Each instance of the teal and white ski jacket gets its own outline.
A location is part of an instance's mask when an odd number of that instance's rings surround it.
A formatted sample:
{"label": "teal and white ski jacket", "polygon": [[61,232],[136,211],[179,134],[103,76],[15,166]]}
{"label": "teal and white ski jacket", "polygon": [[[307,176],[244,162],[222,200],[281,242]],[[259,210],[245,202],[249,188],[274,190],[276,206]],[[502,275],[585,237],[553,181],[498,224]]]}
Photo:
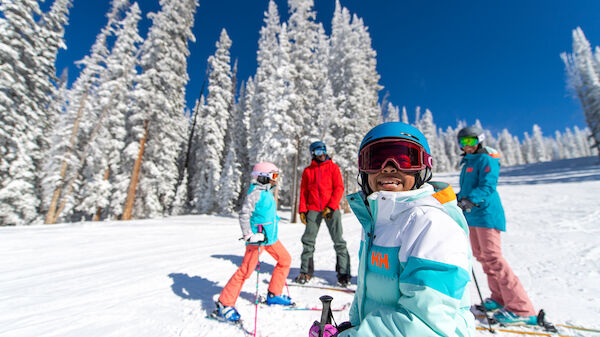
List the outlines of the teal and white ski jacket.
{"label": "teal and white ski jacket", "polygon": [[266,242],[259,245],[273,245],[278,239],[277,235],[278,231],[278,223],[280,219],[277,214],[276,204],[272,191],[271,193],[272,186],[269,184],[262,184],[255,183],[251,184],[247,195],[243,203],[242,208],[239,213],[239,221],[243,236],[259,232],[259,226],[262,226],[262,231],[266,238]]}
{"label": "teal and white ski jacket", "polygon": [[469,226],[489,228],[497,229],[504,232],[506,228],[506,223],[504,211],[499,195],[496,189],[500,171],[499,154],[495,149],[488,147],[482,147],[477,153],[471,154],[465,154],[464,158],[461,160],[462,168],[460,176],[460,191],[458,194],[459,199],[466,198],[478,205],[464,214],[468,222]]}
{"label": "teal and white ski jacket", "polygon": [[456,205],[456,197],[449,187],[446,191],[447,200],[439,201],[431,184],[425,184],[420,189],[402,192],[375,192],[368,197],[366,204],[363,192],[348,195],[349,202],[363,229],[359,255],[358,286],[350,312],[350,321],[354,327],[342,332],[340,336],[380,337],[387,336],[473,336],[475,331],[474,319],[470,309],[470,295],[467,287],[470,280],[471,254],[465,221]]}

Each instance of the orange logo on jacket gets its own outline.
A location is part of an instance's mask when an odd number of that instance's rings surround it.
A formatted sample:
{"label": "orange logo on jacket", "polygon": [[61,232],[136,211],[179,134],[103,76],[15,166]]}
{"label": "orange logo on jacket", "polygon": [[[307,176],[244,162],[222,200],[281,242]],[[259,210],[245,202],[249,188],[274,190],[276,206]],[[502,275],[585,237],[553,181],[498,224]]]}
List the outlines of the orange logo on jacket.
{"label": "orange logo on jacket", "polygon": [[388,254],[383,254],[383,256],[378,252],[372,252],[371,263],[373,265],[380,267],[384,266],[385,269],[389,269],[388,256]]}

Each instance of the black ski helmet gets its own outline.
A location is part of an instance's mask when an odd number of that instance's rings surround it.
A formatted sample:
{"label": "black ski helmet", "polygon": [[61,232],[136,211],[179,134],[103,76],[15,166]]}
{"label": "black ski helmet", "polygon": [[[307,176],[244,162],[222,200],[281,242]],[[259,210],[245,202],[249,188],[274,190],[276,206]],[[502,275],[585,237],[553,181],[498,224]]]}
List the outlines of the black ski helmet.
{"label": "black ski helmet", "polygon": [[483,140],[485,139],[485,135],[483,130],[479,127],[474,125],[473,126],[469,126],[465,127],[459,131],[457,135],[457,139],[459,139],[463,137],[474,137],[478,139],[478,144],[482,144]]}

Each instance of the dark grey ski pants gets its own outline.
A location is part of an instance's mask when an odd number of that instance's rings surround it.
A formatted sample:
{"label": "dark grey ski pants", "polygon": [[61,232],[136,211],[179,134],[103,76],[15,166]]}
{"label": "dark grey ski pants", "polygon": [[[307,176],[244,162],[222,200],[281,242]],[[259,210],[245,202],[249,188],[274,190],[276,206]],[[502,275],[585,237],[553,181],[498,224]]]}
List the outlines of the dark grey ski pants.
{"label": "dark grey ski pants", "polygon": [[[303,246],[303,251],[301,255],[301,265],[300,272],[312,275],[314,271],[313,258],[315,247],[316,238],[319,230],[322,218],[321,212],[315,211],[308,211],[306,215],[307,222],[304,233],[301,239]],[[324,219],[329,231],[332,240],[334,244],[334,249],[336,253],[336,272],[340,275],[350,275],[350,260],[345,241],[343,238],[343,230],[341,220],[341,213],[339,209],[334,211],[332,218],[328,220]]]}

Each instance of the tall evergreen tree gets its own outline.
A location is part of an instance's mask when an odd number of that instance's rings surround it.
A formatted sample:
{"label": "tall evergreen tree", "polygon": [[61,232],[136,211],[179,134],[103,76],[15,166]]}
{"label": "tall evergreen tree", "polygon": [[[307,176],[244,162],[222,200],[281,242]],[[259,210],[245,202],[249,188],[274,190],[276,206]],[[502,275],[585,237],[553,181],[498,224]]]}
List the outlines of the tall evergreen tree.
{"label": "tall evergreen tree", "polygon": [[50,148],[46,156],[48,160],[46,164],[47,169],[43,177],[44,190],[42,196],[43,203],[42,208],[47,211],[46,218],[46,223],[52,223],[59,219],[68,219],[72,215],[73,207],[81,201],[76,199],[81,181],[79,177],[80,171],[83,165],[82,161],[86,156],[83,152],[90,142],[90,136],[98,118],[93,103],[100,75],[104,72],[106,59],[109,53],[107,41],[118,28],[118,24],[124,12],[129,5],[129,0],[112,0],[111,8],[107,15],[107,24],[102,28],[90,50],[90,53],[77,63],[83,68],[66,96],[63,116],[55,126]]}
{"label": "tall evergreen tree", "polygon": [[594,147],[600,150],[600,61],[600,54],[593,55],[592,49],[581,28],[577,27],[573,32],[573,54],[562,53],[561,56],[565,64],[567,71],[569,84],[577,96],[584,112],[587,124],[590,129]]}
{"label": "tall evergreen tree", "polygon": [[288,112],[290,119],[296,121],[298,129],[303,131],[300,135],[300,146],[299,151],[301,158],[300,163],[306,163],[311,159],[307,149],[310,143],[322,135],[322,131],[315,124],[320,113],[327,113],[318,109],[322,99],[321,87],[322,79],[326,74],[318,63],[320,59],[318,52],[320,44],[320,35],[323,27],[315,21],[317,13],[313,10],[314,4],[313,0],[288,0],[290,15],[288,21],[288,37],[291,42],[290,59],[292,70],[291,81],[293,92],[293,101]]}
{"label": "tall evergreen tree", "polygon": [[[379,76],[376,70],[376,53],[372,48],[370,35],[362,20],[355,15],[351,17],[350,11],[337,1],[332,21],[331,52],[329,70],[329,76],[331,80],[336,107],[339,115],[332,132],[337,141],[337,153],[336,160],[347,180],[356,175],[355,160],[362,136],[379,121],[382,116],[378,103],[378,93],[382,87],[378,84]],[[395,115],[398,119],[398,110],[389,102],[387,109],[389,115]]]}
{"label": "tall evergreen tree", "polygon": [[40,139],[43,135],[44,121],[41,111],[46,106],[42,106],[44,97],[40,97],[39,87],[45,81],[35,73],[40,63],[37,55],[38,41],[36,37],[39,32],[35,18],[41,14],[37,0],[3,0],[0,4],[0,142],[0,202],[0,225],[19,225],[31,223],[36,217],[39,198],[36,192],[36,164],[40,157]]}
{"label": "tall evergreen tree", "polygon": [[202,138],[196,157],[202,161],[195,164],[201,165],[201,169],[197,170],[195,180],[197,184],[194,192],[196,203],[195,210],[200,213],[210,213],[215,211],[215,196],[219,189],[219,179],[221,175],[223,154],[225,146],[225,123],[230,119],[229,107],[232,101],[232,76],[230,56],[230,49],[232,42],[224,28],[216,45],[216,53],[208,58],[209,67],[208,94],[206,100],[206,105],[202,111],[202,125],[200,134]]}
{"label": "tall evergreen tree", "polygon": [[550,160],[541,128],[536,124],[534,124],[533,127],[531,142],[532,142],[531,147],[534,162],[542,162]]}
{"label": "tall evergreen tree", "polygon": [[[136,191],[132,188],[127,198],[128,203],[124,210],[123,219],[129,218],[130,210],[129,206],[132,201],[134,191],[136,196],[132,215],[136,217],[150,217],[167,214],[174,198],[178,174],[177,159],[186,141],[187,120],[185,116],[185,87],[189,78],[187,72],[187,58],[189,54],[188,41],[196,41],[192,31],[194,17],[198,4],[197,0],[160,0],[161,10],[149,16],[153,20],[148,35],[141,48],[141,73],[134,90],[135,104],[128,121],[132,127],[132,133],[126,145],[130,150],[139,148],[142,138],[147,141],[143,156],[139,181]],[[129,185],[134,187],[136,182],[133,178]],[[133,158],[127,158],[131,162]]]}
{"label": "tall evergreen tree", "polygon": [[286,25],[281,25],[277,7],[274,1],[270,1],[264,20],[265,25],[261,27],[257,53],[257,70],[254,79],[254,93],[252,105],[252,113],[250,123],[250,130],[252,141],[252,150],[250,151],[252,162],[269,161],[276,161],[280,169],[285,167],[287,160],[295,151],[295,137],[300,131],[296,121],[289,116],[287,112],[291,109],[292,101],[292,75],[290,61],[290,47],[286,32]]}
{"label": "tall evergreen tree", "polygon": [[[123,170],[121,166],[121,154],[124,148],[127,134],[126,123],[127,114],[131,105],[131,92],[137,73],[135,68],[138,46],[143,40],[138,33],[138,23],[141,18],[141,12],[137,3],[133,3],[130,7],[124,19],[119,23],[119,27],[115,34],[116,40],[105,62],[106,68],[99,78],[94,104],[95,114],[98,118],[95,128],[98,128],[98,135],[91,140],[89,155],[86,156],[86,166],[82,177],[81,204],[76,208],[89,215],[95,215],[99,219],[101,210],[105,209],[105,215],[114,218],[121,214],[126,195],[131,170]],[[110,209],[106,209],[110,205]]]}

